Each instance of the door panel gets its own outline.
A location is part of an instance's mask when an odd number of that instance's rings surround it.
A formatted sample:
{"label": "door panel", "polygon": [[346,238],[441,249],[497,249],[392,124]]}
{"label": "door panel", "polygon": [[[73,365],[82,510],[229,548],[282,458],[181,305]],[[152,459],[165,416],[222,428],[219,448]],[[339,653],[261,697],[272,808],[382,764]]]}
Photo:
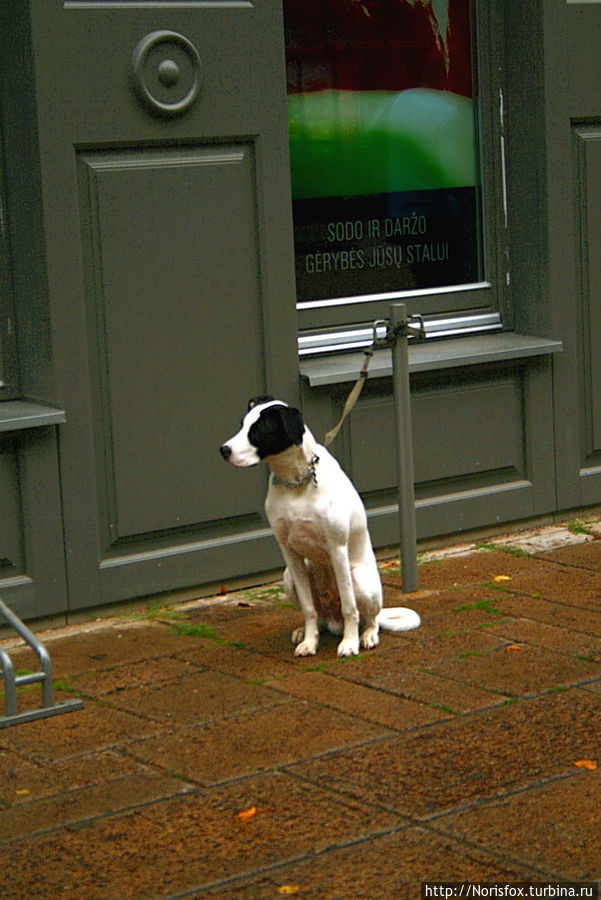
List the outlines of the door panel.
{"label": "door panel", "polygon": [[577,219],[578,256],[577,260],[582,310],[583,334],[582,358],[585,371],[584,388],[585,436],[585,452],[588,459],[601,452],[601,262],[599,251],[601,244],[601,123],[596,126],[577,126],[574,130],[576,158],[575,172],[579,215]]}
{"label": "door panel", "polygon": [[[264,473],[250,472],[242,490],[232,490],[232,470],[219,458],[218,445],[233,432],[249,396],[270,391],[297,400],[296,328],[287,144],[283,34],[280,4],[268,2],[105,2],[30,0],[48,277],[58,399],[66,408],[67,423],[60,435],[70,603],[75,608],[155,590],[162,555],[183,561],[160,586],[178,588],[216,576],[212,551],[244,532],[247,557],[253,555],[253,530],[261,531]],[[151,553],[152,565],[134,575],[129,560]],[[250,561],[234,551],[230,573],[247,570]],[[99,575],[109,564],[113,575],[109,581]],[[264,564],[259,552],[254,569]]]}
{"label": "door panel", "polygon": [[[97,399],[103,410],[101,440],[106,450],[105,488],[110,499],[111,536],[119,538],[254,512],[261,501],[258,483],[241,496],[231,493],[230,470],[217,459],[218,434],[228,436],[240,415],[238,383],[254,396],[264,389],[259,273],[257,269],[256,223],[257,215],[252,144],[241,143],[161,151],[85,154],[81,158],[92,270],[94,280],[88,291],[96,318],[97,332],[93,343],[99,347],[99,389]],[[228,366],[222,356],[237,361]]]}
{"label": "door panel", "polygon": [[601,502],[601,383],[599,374],[601,358],[601,272],[598,249],[601,236],[601,53],[601,2],[553,0],[544,4],[546,80],[547,90],[547,183],[549,286],[551,320],[555,335],[563,339],[565,352],[555,361],[555,418],[558,501],[559,509]]}

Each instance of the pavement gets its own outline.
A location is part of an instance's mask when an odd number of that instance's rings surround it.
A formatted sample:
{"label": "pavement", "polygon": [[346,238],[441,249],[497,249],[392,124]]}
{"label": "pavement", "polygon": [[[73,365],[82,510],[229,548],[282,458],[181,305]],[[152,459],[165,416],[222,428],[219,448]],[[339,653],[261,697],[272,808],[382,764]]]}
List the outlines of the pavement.
{"label": "pavement", "polygon": [[[82,709],[0,729],[0,897],[4,900],[168,900],[212,897],[260,900],[290,895],[306,898],[418,898],[424,882],[493,883],[499,887],[523,883],[599,882],[601,871],[601,524],[586,520],[420,555],[418,591],[402,594],[397,560],[381,563],[386,605],[410,605],[421,613],[422,627],[406,634],[382,634],[379,648],[339,662],[334,636],[323,636],[317,657],[295,660],[289,636],[300,620],[276,584],[174,606],[154,604],[129,615],[50,630],[40,633],[53,659],[57,700],[81,697]],[[15,638],[0,641],[21,672],[37,667],[30,654]],[[39,685],[20,689],[20,709],[41,704]]]}

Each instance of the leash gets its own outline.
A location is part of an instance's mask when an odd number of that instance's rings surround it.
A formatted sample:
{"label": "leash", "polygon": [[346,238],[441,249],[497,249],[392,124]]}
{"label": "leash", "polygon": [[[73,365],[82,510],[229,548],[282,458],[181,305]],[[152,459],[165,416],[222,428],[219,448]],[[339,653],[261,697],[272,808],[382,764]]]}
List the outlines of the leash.
{"label": "leash", "polygon": [[[369,366],[375,350],[375,339],[370,348],[364,351],[365,359],[358,378],[347,398],[342,414],[337,424],[331,430],[326,433],[323,444],[327,447],[334,440],[341,428],[343,423],[355,405],[359,397],[368,375]],[[375,322],[374,324],[374,335],[375,333]]]}
{"label": "leash", "polygon": [[[341,417],[335,426],[325,435],[324,444],[327,447],[334,440],[341,428],[343,423],[354,407],[360,395],[368,375],[369,367],[374,354],[375,350],[381,347],[385,347],[389,345],[389,323],[385,320],[375,320],[372,326],[372,343],[364,352],[365,359],[357,380],[350,392],[347,398]],[[383,339],[378,338],[378,327],[386,327],[386,335]]]}
{"label": "leash", "polygon": [[[345,420],[356,404],[367,378],[370,364],[376,349],[389,347],[395,344],[398,335],[403,332],[408,336],[417,337],[423,341],[425,334],[422,317],[418,314],[409,318],[417,320],[417,327],[408,323],[396,328],[392,327],[390,321],[382,319],[374,321],[372,327],[372,344],[364,351],[365,359],[357,380],[347,398],[341,417],[337,423],[325,436],[323,444],[327,447],[333,441],[339,432]],[[384,327],[386,331],[384,338],[378,338],[378,327]]]}

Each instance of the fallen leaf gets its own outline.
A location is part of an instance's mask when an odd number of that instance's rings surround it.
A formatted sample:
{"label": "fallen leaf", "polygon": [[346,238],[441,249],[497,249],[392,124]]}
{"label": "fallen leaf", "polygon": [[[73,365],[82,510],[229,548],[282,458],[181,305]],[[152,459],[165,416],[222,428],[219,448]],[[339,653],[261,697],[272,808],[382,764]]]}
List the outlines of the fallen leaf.
{"label": "fallen leaf", "polygon": [[21,796],[29,795],[30,793],[29,789],[24,788],[22,789],[18,789],[14,792],[18,795]]}
{"label": "fallen leaf", "polygon": [[499,582],[512,580],[512,576],[502,575],[497,575],[493,577],[494,582]]}
{"label": "fallen leaf", "polygon": [[240,822],[244,823],[248,821],[254,817],[257,811],[256,806],[252,806],[244,810],[237,812],[237,817]]}
{"label": "fallen leaf", "polygon": [[285,895],[290,895],[296,893],[300,890],[300,885],[296,884],[284,884],[278,887],[278,893]]}
{"label": "fallen leaf", "polygon": [[522,651],[523,647],[519,645],[515,644],[511,644],[506,647],[506,651],[508,652],[517,651]]}
{"label": "fallen leaf", "polygon": [[574,765],[580,768],[584,768],[590,770],[597,770],[597,760],[583,759],[581,760],[575,761]]}
{"label": "fallen leaf", "polygon": [[400,562],[398,559],[394,559],[384,562],[380,563],[380,567],[381,569],[385,569],[395,567],[400,567]]}

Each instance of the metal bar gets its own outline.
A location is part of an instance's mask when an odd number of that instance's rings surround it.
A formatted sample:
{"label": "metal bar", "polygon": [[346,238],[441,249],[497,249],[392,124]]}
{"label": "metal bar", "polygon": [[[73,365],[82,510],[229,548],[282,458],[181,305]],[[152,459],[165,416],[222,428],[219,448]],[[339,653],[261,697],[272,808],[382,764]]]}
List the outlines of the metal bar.
{"label": "metal bar", "polygon": [[[0,598],[0,615],[25,641],[36,653],[43,671],[15,676],[13,663],[8,653],[0,648],[0,665],[5,687],[5,716],[0,715],[0,728],[82,708],[83,703],[79,698],[55,703],[52,678],[52,664],[50,656],[46,648]],[[17,713],[17,699],[16,690],[17,686],[42,682],[42,708]]]}
{"label": "metal bar", "polygon": [[35,673],[29,673],[21,675],[16,676],[15,681],[16,686],[19,687],[25,685],[35,684],[41,682],[46,678],[45,673],[41,672],[37,672]]}
{"label": "metal bar", "polygon": [[0,729],[14,725],[33,721],[72,711],[78,710],[83,707],[83,701],[76,699],[70,699],[72,700],[60,701],[50,707],[32,710],[28,710],[10,715],[4,716],[0,715]]}
{"label": "metal bar", "polygon": [[417,568],[417,546],[415,509],[412,429],[410,402],[409,357],[408,352],[407,313],[405,303],[391,303],[391,309],[393,378],[396,442],[397,480],[399,507],[400,548],[402,571],[402,588],[404,592],[416,591],[418,585]]}
{"label": "metal bar", "polygon": [[16,700],[16,684],[13,664],[9,656],[5,651],[0,649],[0,662],[4,679],[5,705],[5,712],[6,716],[11,716],[15,715],[17,707]]}
{"label": "metal bar", "polygon": [[36,640],[34,647],[39,657],[43,672],[45,677],[42,682],[42,704],[44,708],[52,707],[54,703],[54,692],[52,676],[53,675],[51,658],[45,646]]}
{"label": "metal bar", "polygon": [[54,700],[52,678],[52,665],[49,653],[44,646],[11,609],[0,599],[0,613],[9,624],[27,643],[36,653],[38,657],[42,668],[42,672],[38,680],[42,682],[42,686],[43,708],[52,707]]}

